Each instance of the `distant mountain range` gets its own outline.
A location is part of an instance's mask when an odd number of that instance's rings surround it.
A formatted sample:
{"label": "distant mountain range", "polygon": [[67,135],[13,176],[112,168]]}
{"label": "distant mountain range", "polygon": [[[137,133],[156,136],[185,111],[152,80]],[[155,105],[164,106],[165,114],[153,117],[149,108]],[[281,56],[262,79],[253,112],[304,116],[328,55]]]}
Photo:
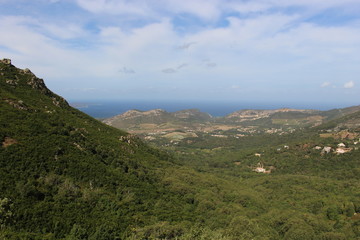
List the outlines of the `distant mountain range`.
{"label": "distant mountain range", "polygon": [[118,127],[123,127],[130,126],[134,124],[148,123],[161,124],[168,122],[201,122],[212,121],[213,117],[210,114],[201,112],[196,109],[191,109],[173,112],[168,112],[164,110],[160,109],[155,109],[147,111],[134,110],[130,110],[122,114],[103,120],[106,124]]}
{"label": "distant mountain range", "polygon": [[325,123],[354,113],[360,111],[360,106],[347,107],[349,108],[335,109],[326,111],[314,110],[310,110],[290,109],[286,108],[271,110],[241,110],[231,113],[224,117],[212,117],[210,114],[202,112],[196,109],[191,109],[174,112],[170,112],[160,109],[156,109],[148,111],[131,110],[124,113],[104,120],[103,122],[114,127],[121,128],[128,130],[145,128],[149,126],[153,128],[162,128],[161,126],[169,127],[170,125],[175,128],[193,128],[194,130],[206,126],[226,125],[239,127],[254,126],[261,128],[288,128],[311,127],[318,126]]}

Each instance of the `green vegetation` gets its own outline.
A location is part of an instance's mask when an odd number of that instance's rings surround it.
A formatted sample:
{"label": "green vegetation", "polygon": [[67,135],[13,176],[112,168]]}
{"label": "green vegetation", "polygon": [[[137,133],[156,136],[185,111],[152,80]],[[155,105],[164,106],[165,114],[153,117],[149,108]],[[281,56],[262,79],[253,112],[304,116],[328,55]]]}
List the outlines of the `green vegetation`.
{"label": "green vegetation", "polygon": [[[319,133],[327,132],[332,125],[331,132],[350,126],[355,127],[348,130],[358,135],[357,121],[360,114],[356,113],[328,124],[283,135],[273,134],[260,134],[239,138],[229,138],[212,137],[205,134],[184,139],[176,145],[160,148],[163,140],[153,142],[154,147],[150,147],[138,138],[104,124],[70,107],[65,100],[49,91],[41,81],[32,74],[4,62],[0,63],[0,239],[178,239],[182,240],[199,239],[229,240],[246,239],[360,239],[360,153],[352,139],[320,138]],[[338,155],[333,152],[323,155],[317,147],[331,146],[334,150],[340,141],[352,148],[350,152]],[[253,172],[260,162],[266,170],[271,170],[270,174]]]}

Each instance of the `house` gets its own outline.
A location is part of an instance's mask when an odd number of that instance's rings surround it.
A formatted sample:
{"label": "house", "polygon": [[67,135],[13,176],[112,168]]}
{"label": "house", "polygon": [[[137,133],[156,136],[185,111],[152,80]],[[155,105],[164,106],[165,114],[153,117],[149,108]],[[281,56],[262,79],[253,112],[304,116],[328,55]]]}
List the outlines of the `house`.
{"label": "house", "polygon": [[266,171],[266,169],[262,167],[258,167],[253,170],[256,172],[261,173],[265,173]]}
{"label": "house", "polygon": [[337,146],[340,148],[346,147],[347,146],[343,143],[339,143]]}
{"label": "house", "polygon": [[261,154],[259,153],[255,153],[255,156],[260,157],[261,157]]}
{"label": "house", "polygon": [[266,170],[261,162],[260,161],[257,165],[257,166],[254,170],[255,172],[260,173],[271,173],[271,168],[270,170]]}
{"label": "house", "polygon": [[324,147],[322,151],[321,150],[321,154],[325,154],[326,153],[327,154],[331,152],[332,148],[330,147]]}
{"label": "house", "polygon": [[284,149],[289,149],[289,146],[288,145],[284,145]]}
{"label": "house", "polygon": [[337,148],[336,151],[337,154],[343,154],[351,151],[353,149],[351,148]]}

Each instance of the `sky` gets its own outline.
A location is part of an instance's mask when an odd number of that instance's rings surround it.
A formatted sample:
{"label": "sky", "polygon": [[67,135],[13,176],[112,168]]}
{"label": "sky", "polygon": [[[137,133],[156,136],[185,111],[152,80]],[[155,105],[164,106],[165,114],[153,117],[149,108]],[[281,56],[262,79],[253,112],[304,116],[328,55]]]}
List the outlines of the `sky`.
{"label": "sky", "polygon": [[130,0],[0,0],[0,58],[10,58],[15,66],[22,68],[30,68],[38,77],[43,78],[50,89],[69,100],[131,100],[261,102],[268,103],[275,102],[319,104],[360,105],[360,0],[354,0]]}

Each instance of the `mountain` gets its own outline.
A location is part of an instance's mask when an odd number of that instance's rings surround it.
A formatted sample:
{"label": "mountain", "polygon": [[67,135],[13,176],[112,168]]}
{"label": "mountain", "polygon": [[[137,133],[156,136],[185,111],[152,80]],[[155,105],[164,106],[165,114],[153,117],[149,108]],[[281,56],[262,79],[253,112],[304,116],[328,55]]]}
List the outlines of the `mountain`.
{"label": "mountain", "polygon": [[360,110],[360,105],[342,109],[335,109],[327,111],[294,109],[287,108],[271,110],[240,110],[223,117],[212,117],[208,114],[193,109],[180,111],[171,113],[158,109],[147,111],[131,110],[124,113],[102,121],[111,126],[137,134],[144,139],[164,145],[171,143],[176,145],[180,141],[191,141],[195,138],[200,141],[205,138],[213,137],[222,138],[237,138],[262,134],[279,134],[279,135],[291,133],[297,130],[309,127],[315,127],[330,121],[350,114]]}
{"label": "mountain", "polygon": [[[182,139],[185,137],[193,136],[193,134],[187,134],[179,133],[178,130],[182,131],[187,129],[191,129],[198,128],[203,125],[213,120],[212,116],[210,114],[201,112],[197,109],[191,109],[174,112],[168,112],[164,110],[160,109],[156,109],[148,111],[131,110],[119,115],[103,120],[103,122],[111,126],[121,129],[127,129],[130,133],[153,132],[159,132],[170,131],[178,133],[173,137]],[[170,139],[174,138],[170,135]]]}
{"label": "mountain", "polygon": [[321,112],[321,115],[328,121],[336,119],[338,119],[347,115],[360,111],[360,106],[351,106],[353,107],[341,108],[337,109],[333,109],[326,111]]}
{"label": "mountain", "polygon": [[[334,110],[324,113],[327,115],[329,119],[332,119],[317,127],[316,129],[319,130],[330,132],[338,132],[344,130],[354,131],[359,132],[360,130],[360,109],[359,105],[354,107],[346,108],[342,109]],[[333,111],[336,111],[341,113],[341,117],[336,117],[338,118],[333,117]]]}
{"label": "mountain", "polygon": [[[179,224],[193,217],[192,209],[194,205],[180,195],[164,185],[163,176],[171,166],[173,172],[175,167],[168,155],[146,145],[136,137],[125,132],[105,125],[73,108],[62,98],[49,90],[42,79],[38,78],[29,69],[21,70],[12,65],[10,60],[5,59],[0,61],[0,209],[0,239],[121,239],[130,234],[142,234],[144,226],[156,226],[162,224],[166,230],[166,221]],[[170,203],[164,204],[168,199],[172,199]]]}
{"label": "mountain", "polygon": [[130,110],[124,113],[105,120],[103,122],[109,125],[120,127],[123,126],[127,126],[135,124],[148,123],[153,123],[160,124],[168,122],[182,122],[186,123],[193,122],[205,121],[209,121],[213,118],[210,114],[201,112],[197,109],[193,109],[183,110],[175,112],[168,112],[164,110],[160,109],[153,109],[155,110],[144,111],[134,110]]}
{"label": "mountain", "polygon": [[234,112],[224,117],[227,120],[234,122],[246,124],[246,123],[251,124],[264,123],[264,120],[267,120],[273,124],[300,126],[316,126],[329,121],[351,114],[355,112],[360,111],[360,106],[355,106],[339,109],[334,109],[326,111],[313,110],[289,109],[287,108],[271,110],[242,110]]}
{"label": "mountain", "polygon": [[302,110],[294,109],[282,108],[284,109],[266,110],[240,110],[232,113],[224,117],[227,119],[230,119],[237,122],[250,121],[252,121],[263,118],[267,118],[271,116],[276,114],[281,115],[282,112],[284,116],[285,114],[289,116],[293,115],[299,117],[297,116],[301,116],[314,115],[312,114],[317,113],[320,111],[314,110]]}

